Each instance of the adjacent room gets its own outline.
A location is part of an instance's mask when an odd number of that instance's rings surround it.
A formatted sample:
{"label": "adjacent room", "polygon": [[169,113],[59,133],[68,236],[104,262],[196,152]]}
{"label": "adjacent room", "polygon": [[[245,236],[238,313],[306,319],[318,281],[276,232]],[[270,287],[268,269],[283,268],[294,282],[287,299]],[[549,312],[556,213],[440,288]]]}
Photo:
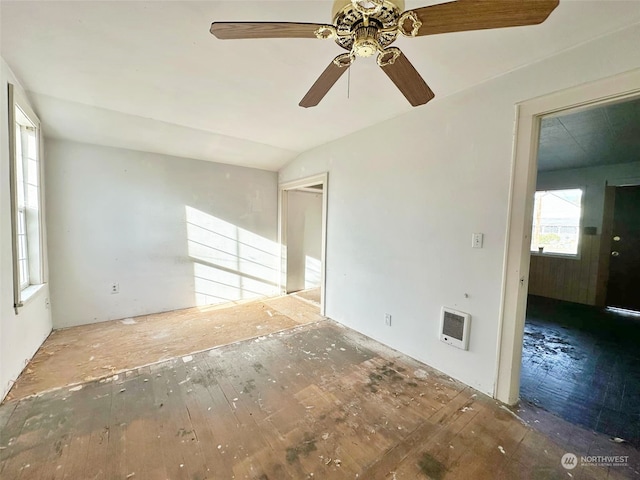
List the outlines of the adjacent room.
{"label": "adjacent room", "polygon": [[632,478],[640,476],[640,377],[637,256],[640,155],[640,12],[636,1],[526,0],[108,1],[0,1],[0,478],[5,479],[359,479]]}
{"label": "adjacent room", "polygon": [[640,260],[636,243],[640,237],[640,99],[633,98],[547,116],[542,120],[538,153],[538,174],[534,205],[529,293],[521,385],[522,399],[570,421],[637,445],[640,441],[640,413],[636,400],[640,392],[640,358],[636,347],[640,338],[640,305],[638,295]]}

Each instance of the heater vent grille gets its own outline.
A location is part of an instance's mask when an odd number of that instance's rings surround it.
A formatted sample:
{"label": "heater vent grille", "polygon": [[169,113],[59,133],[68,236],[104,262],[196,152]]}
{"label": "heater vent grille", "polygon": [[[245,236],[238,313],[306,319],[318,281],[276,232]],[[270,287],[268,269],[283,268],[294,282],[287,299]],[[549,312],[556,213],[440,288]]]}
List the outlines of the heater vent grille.
{"label": "heater vent grille", "polygon": [[464,350],[468,350],[468,342],[470,318],[471,318],[469,314],[460,312],[443,306],[440,325],[440,340],[448,344]]}

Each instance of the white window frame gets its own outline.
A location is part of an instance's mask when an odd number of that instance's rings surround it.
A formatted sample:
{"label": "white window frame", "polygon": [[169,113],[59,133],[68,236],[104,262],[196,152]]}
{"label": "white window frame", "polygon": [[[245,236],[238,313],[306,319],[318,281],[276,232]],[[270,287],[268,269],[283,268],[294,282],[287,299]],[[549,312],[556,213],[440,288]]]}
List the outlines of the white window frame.
{"label": "white window frame", "polygon": [[[553,252],[544,249],[541,253],[533,244],[534,239],[533,230],[531,234],[531,241],[530,254],[534,256],[547,256],[568,258],[575,259],[580,259],[581,255],[581,250],[583,238],[583,223],[585,203],[585,198],[586,188],[582,186],[574,186],[570,187],[557,187],[552,188],[536,189],[535,194],[543,192],[549,192],[573,190],[578,190],[581,192],[580,205],[580,211],[577,228],[577,242],[576,253]],[[535,220],[536,206],[534,201],[533,220],[533,227],[535,227]]]}
{"label": "white window frame", "polygon": [[[16,311],[45,283],[44,254],[44,236],[42,206],[43,186],[40,121],[31,108],[23,94],[11,84],[8,84],[10,173],[11,210],[14,307]],[[33,127],[36,143],[35,150],[31,152],[27,145],[28,139],[22,134]],[[29,163],[35,161],[36,182],[34,186],[28,177],[31,167]],[[28,189],[36,187],[35,195],[29,194]],[[32,152],[36,158],[26,157]]]}

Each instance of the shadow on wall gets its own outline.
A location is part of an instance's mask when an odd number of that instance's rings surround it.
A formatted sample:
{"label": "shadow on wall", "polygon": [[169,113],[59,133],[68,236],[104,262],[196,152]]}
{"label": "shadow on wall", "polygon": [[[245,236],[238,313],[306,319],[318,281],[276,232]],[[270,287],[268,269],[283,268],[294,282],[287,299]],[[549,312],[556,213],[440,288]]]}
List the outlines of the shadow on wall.
{"label": "shadow on wall", "polygon": [[320,286],[321,282],[321,261],[315,258],[306,255],[305,260],[305,289],[315,288]]}
{"label": "shadow on wall", "polygon": [[197,306],[209,305],[273,295],[279,292],[278,282],[279,276],[279,248],[277,243],[260,236],[194,208],[186,206],[186,227],[189,258],[193,260],[195,302]]}

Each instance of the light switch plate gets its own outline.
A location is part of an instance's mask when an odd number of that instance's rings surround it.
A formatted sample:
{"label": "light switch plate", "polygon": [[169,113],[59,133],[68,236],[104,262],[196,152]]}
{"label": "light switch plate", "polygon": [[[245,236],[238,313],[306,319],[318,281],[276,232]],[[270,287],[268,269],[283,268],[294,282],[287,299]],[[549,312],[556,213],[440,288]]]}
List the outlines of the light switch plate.
{"label": "light switch plate", "polygon": [[482,248],[483,246],[483,234],[481,233],[473,233],[472,236],[472,248]]}

